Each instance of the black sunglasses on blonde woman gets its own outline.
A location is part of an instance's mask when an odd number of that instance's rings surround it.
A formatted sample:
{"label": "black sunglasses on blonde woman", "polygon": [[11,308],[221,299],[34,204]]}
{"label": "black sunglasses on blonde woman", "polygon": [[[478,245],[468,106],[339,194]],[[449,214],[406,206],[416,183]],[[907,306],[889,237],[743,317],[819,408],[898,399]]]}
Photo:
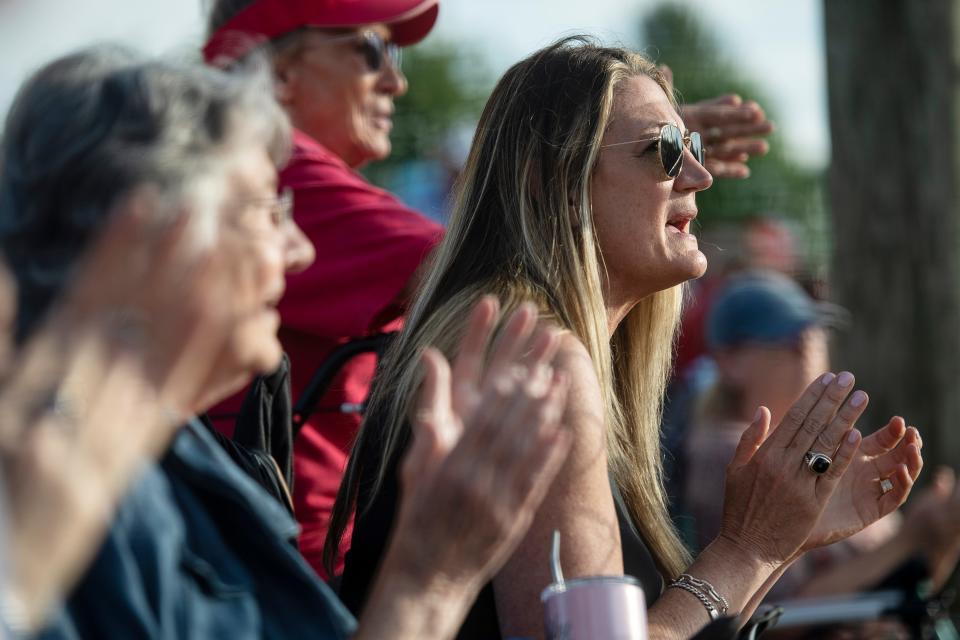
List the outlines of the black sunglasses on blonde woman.
{"label": "black sunglasses on blonde woman", "polygon": [[682,132],[676,125],[666,124],[661,127],[658,136],[604,145],[600,148],[605,148],[651,141],[657,141],[659,159],[664,173],[667,178],[677,178],[683,166],[683,151],[684,147],[688,148],[699,163],[703,165],[705,161],[705,149],[701,136],[698,132]]}

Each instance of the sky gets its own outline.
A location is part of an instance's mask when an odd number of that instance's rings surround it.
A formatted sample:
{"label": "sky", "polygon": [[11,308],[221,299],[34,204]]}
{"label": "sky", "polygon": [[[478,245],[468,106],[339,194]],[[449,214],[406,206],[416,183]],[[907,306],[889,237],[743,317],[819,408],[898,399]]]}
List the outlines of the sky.
{"label": "sky", "polygon": [[[715,29],[731,58],[767,89],[779,118],[777,124],[793,157],[811,167],[825,166],[829,154],[821,0],[678,0],[701,14]],[[150,54],[182,56],[191,55],[200,46],[204,8],[201,0],[0,0],[0,115],[5,114],[20,83],[34,70],[57,55],[97,42],[120,42]],[[497,75],[525,55],[563,35],[575,32],[589,32],[611,43],[632,41],[638,18],[659,2],[612,0],[442,0],[440,18],[430,38],[468,42],[485,56],[484,64]]]}

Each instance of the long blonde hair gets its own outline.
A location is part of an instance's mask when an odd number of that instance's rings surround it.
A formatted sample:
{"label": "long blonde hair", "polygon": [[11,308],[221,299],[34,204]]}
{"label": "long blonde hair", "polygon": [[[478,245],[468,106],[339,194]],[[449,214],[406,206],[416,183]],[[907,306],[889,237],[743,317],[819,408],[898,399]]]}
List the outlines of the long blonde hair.
{"label": "long blonde hair", "polygon": [[631,51],[598,46],[582,35],[561,40],[513,66],[498,83],[484,109],[461,181],[448,228],[401,333],[384,360],[336,503],[323,557],[331,567],[358,491],[364,450],[379,462],[372,487],[364,487],[365,503],[356,505],[359,513],[368,508],[409,439],[408,416],[420,382],[418,357],[426,345],[434,345],[450,357],[454,356],[470,309],[484,293],[498,296],[505,314],[526,299],[538,304],[542,314],[576,335],[590,353],[601,385],[608,424],[607,448],[610,468],[635,523],[664,573],[675,578],[690,560],[672,524],[663,487],[659,427],[663,395],[668,378],[681,300],[681,286],[662,291],[641,300],[609,338],[603,291],[603,263],[591,216],[591,176],[611,114],[615,89],[626,78],[644,74],[655,80],[673,99],[669,85],[651,61]]}

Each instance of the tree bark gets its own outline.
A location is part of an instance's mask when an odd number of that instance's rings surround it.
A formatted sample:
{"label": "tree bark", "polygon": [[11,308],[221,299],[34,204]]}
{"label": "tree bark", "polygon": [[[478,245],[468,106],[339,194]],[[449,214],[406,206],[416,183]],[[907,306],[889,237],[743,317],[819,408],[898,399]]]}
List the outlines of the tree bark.
{"label": "tree bark", "polygon": [[884,424],[893,415],[900,415],[922,431],[926,464],[960,461],[960,296],[958,258],[958,92],[955,37],[957,14],[955,0],[824,0],[832,151],[830,190],[833,242],[831,284],[834,299],[851,311],[854,324],[835,341],[835,368],[850,369],[871,397],[870,409],[859,426],[866,434]]}

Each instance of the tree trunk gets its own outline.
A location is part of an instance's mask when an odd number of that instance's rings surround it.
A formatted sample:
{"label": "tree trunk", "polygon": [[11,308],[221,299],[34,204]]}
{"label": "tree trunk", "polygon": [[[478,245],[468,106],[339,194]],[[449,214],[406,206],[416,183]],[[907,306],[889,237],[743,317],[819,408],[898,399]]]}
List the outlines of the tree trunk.
{"label": "tree trunk", "polygon": [[859,426],[866,434],[884,424],[891,415],[900,415],[922,431],[926,464],[960,461],[960,288],[958,284],[958,145],[955,31],[956,15],[954,0],[824,0],[832,151],[830,190],[833,233],[832,293],[835,300],[852,312],[853,325],[836,340],[835,368],[850,369],[871,398],[869,411]]}

